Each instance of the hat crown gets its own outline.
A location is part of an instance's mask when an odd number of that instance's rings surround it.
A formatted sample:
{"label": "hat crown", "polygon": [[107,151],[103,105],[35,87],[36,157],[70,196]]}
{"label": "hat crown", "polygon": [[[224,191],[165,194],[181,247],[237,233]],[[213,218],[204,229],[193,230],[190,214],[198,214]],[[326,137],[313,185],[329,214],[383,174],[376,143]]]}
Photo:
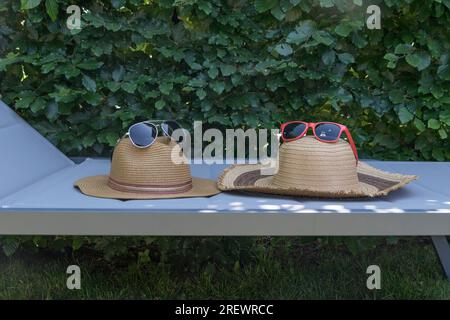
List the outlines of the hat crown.
{"label": "hat crown", "polygon": [[277,185],[281,187],[303,188],[332,191],[344,188],[349,190],[358,188],[357,163],[349,143],[341,139],[335,143],[326,143],[318,140],[311,136],[306,136],[302,138],[291,142],[284,143],[280,148],[279,153],[279,166],[278,171],[273,178],[273,184]]}
{"label": "hat crown", "polygon": [[[192,179],[190,169],[179,145],[173,141],[165,137],[158,137],[152,145],[146,148],[138,148],[134,146],[128,138],[120,140],[116,146],[113,153],[111,169],[109,179],[109,186],[117,190],[132,192],[156,192],[185,191],[192,187]],[[181,156],[175,161],[173,160],[172,155]]]}

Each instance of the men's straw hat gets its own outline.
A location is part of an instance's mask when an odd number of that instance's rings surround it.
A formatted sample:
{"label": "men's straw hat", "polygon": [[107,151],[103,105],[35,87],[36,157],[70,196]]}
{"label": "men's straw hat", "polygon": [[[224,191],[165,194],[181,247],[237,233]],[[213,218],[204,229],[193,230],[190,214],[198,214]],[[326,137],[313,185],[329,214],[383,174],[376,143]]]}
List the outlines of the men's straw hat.
{"label": "men's straw hat", "polygon": [[150,147],[143,149],[134,147],[128,138],[121,139],[115,148],[113,154],[110,176],[98,176],[88,177],[75,182],[75,187],[79,188],[82,193],[91,196],[103,198],[126,199],[155,199],[211,196],[219,193],[215,181],[192,177],[189,166],[186,162],[178,161],[173,161],[172,154],[179,158],[176,160],[186,160],[182,154],[181,148],[173,141],[165,137],[159,137]]}
{"label": "men's straw hat", "polygon": [[259,164],[255,165],[234,165],[226,169],[219,178],[218,186],[222,191],[235,190],[242,190],[265,193],[295,196],[334,198],[369,197],[381,196],[399,188],[416,179],[418,176],[389,173],[375,168],[361,161],[357,164],[350,145],[344,140],[334,143],[327,143],[321,142],[311,136],[306,136],[298,140],[285,143],[281,146],[279,151],[278,172],[271,175],[263,175],[265,166]]}

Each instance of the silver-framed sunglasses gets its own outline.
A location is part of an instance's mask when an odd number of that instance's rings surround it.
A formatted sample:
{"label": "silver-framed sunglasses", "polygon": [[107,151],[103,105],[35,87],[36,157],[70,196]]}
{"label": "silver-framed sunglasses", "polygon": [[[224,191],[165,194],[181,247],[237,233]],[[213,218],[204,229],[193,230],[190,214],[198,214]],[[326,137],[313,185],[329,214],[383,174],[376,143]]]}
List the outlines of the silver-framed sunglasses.
{"label": "silver-framed sunglasses", "polygon": [[133,145],[138,148],[147,148],[151,146],[156,140],[158,136],[158,128],[161,128],[163,135],[167,137],[171,138],[174,131],[178,129],[182,129],[180,125],[176,121],[170,120],[153,120],[149,121],[145,121],[134,124],[129,127],[128,132],[124,134],[123,139],[128,137]]}

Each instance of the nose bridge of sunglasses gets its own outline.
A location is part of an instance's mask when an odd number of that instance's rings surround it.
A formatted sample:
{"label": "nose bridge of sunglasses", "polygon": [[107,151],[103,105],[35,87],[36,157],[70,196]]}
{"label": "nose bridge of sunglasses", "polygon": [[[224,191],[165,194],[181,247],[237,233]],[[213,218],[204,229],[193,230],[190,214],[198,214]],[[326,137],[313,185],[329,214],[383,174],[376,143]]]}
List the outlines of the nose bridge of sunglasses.
{"label": "nose bridge of sunglasses", "polygon": [[307,136],[309,131],[311,131],[313,134],[313,136],[315,132],[315,128],[309,123],[306,123],[306,126],[303,133],[302,132],[301,137],[306,136]]}

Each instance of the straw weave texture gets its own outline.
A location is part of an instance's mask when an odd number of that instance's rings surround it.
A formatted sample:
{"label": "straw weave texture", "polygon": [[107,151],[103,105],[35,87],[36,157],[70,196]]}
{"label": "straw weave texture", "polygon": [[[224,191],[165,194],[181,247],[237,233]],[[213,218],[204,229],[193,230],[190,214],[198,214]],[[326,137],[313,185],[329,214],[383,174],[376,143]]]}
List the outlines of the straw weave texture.
{"label": "straw weave texture", "polygon": [[363,197],[372,197],[384,195],[407,184],[418,177],[413,175],[392,174],[372,167],[362,161],[357,162],[349,144],[344,140],[334,143],[327,143],[321,142],[311,136],[306,136],[301,139],[283,144],[280,148],[279,155],[278,172],[270,176],[265,176],[261,174],[262,165],[235,165],[226,169],[218,179],[218,188],[224,191],[231,190],[243,190],[266,193],[294,196],[340,198]]}
{"label": "straw weave texture", "polygon": [[129,139],[123,139],[119,142],[114,151],[110,176],[113,180],[123,184],[138,185],[143,185],[168,186],[182,184],[191,181],[191,174],[189,165],[186,163],[175,164],[171,159],[172,151],[181,150],[179,146],[171,140],[162,137],[156,140],[150,147],[141,149],[133,146]]}
{"label": "straw weave texture", "polygon": [[150,147],[143,149],[136,148],[128,139],[122,139],[117,145],[113,154],[110,176],[94,176],[85,178],[75,182],[75,186],[84,194],[96,197],[128,200],[133,199],[162,199],[192,197],[206,197],[220,193],[215,181],[192,177],[189,166],[183,157],[180,147],[174,142],[164,137],[160,137]]}

